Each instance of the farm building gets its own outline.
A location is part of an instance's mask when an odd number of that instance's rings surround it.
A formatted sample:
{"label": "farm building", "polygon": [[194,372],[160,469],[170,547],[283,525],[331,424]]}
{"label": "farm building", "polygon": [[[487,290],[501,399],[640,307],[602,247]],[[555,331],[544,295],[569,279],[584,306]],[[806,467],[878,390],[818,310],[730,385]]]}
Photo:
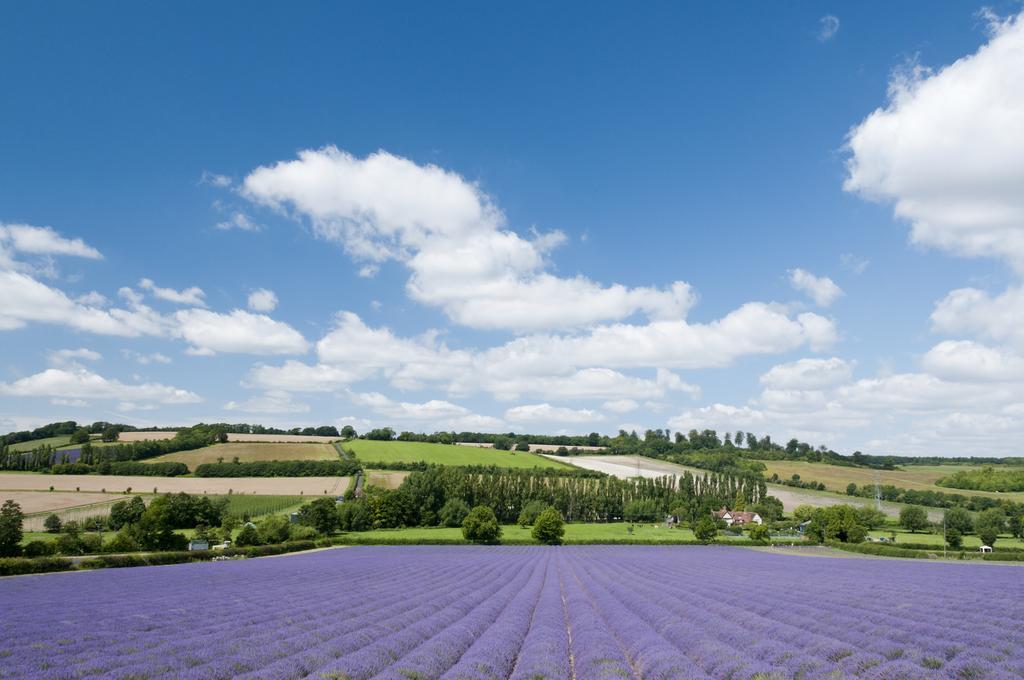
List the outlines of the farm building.
{"label": "farm building", "polygon": [[724,507],[720,510],[711,512],[715,518],[725,521],[727,526],[742,525],[753,523],[759,525],[764,522],[758,513],[741,511],[731,511]]}
{"label": "farm building", "polygon": [[205,540],[197,539],[191,539],[188,544],[188,551],[203,550],[208,550],[210,547],[209,541]]}

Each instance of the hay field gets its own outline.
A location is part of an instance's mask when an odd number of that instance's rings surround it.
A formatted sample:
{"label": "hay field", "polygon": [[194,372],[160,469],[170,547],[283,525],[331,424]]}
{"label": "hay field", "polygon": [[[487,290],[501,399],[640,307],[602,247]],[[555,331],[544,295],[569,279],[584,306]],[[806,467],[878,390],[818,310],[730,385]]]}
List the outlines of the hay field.
{"label": "hay field", "polygon": [[387,489],[397,489],[405,478],[410,473],[401,471],[365,470],[366,478],[366,484]]}
{"label": "hay field", "polygon": [[52,485],[55,489],[63,491],[104,491],[112,493],[123,493],[130,487],[134,493],[163,493],[184,491],[193,494],[226,494],[230,491],[234,493],[264,495],[305,495],[342,494],[349,487],[350,477],[321,477],[215,478],[126,476],[17,474],[0,473],[0,496],[5,496],[5,491],[45,491]]}
{"label": "hay field", "polygon": [[29,515],[37,513],[48,513],[85,506],[100,506],[122,500],[129,497],[122,494],[108,494],[83,492],[39,491],[0,491],[0,501],[13,500],[19,504],[24,514]]}
{"label": "hay field", "polygon": [[252,434],[228,433],[228,442],[259,442],[282,443],[329,443],[343,439],[341,437],[323,436],[292,435]]}
{"label": "hay field", "polygon": [[[540,453],[549,452],[553,452],[559,449],[563,445],[549,444],[531,444],[529,446],[531,452],[536,452]],[[566,446],[565,448],[570,449],[574,448],[578,450],[595,452],[604,451],[608,447],[598,446]],[[457,445],[480,448],[488,448],[493,449],[493,445],[489,443],[457,442]]]}
{"label": "hay field", "polygon": [[566,467],[563,463],[530,453],[420,442],[386,441],[355,439],[345,443],[343,447],[354,452],[358,459],[369,462],[397,463],[402,462],[423,462],[441,465],[463,466],[472,465],[492,465],[510,468],[522,468],[545,467],[549,468]]}
{"label": "hay field", "polygon": [[[865,485],[873,486],[877,477],[880,484],[910,489],[935,491],[950,494],[975,495],[1024,501],[1024,492],[1013,492],[1003,493],[965,490],[961,490],[937,486],[934,481],[958,471],[976,469],[984,466],[950,465],[906,466],[905,469],[891,471],[849,467],[798,461],[761,461],[767,466],[766,477],[776,473],[783,479],[790,479],[793,474],[799,474],[802,481],[815,481],[823,483],[830,492],[845,493],[848,483],[855,483],[860,487]],[[1008,467],[1004,469],[1020,469]]]}
{"label": "hay field", "polygon": [[217,444],[199,449],[175,452],[149,459],[142,462],[182,462],[192,471],[200,464],[217,463],[219,458],[231,463],[236,456],[242,462],[280,460],[338,460],[340,455],[332,445],[318,442],[294,444],[286,443],[230,442],[225,444]]}
{"label": "hay field", "polygon": [[118,442],[152,441],[173,439],[177,433],[174,431],[137,431],[133,432],[121,432],[118,438]]}

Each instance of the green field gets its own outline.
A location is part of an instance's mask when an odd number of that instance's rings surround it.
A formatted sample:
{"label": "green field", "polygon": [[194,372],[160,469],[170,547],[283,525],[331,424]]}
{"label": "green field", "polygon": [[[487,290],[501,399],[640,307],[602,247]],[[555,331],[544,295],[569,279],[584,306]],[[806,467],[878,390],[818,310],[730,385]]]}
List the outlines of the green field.
{"label": "green field", "polygon": [[17,452],[28,452],[40,446],[47,445],[55,447],[67,446],[70,440],[70,435],[61,435],[58,436],[22,442],[10,445],[9,450]]}
{"label": "green field", "polygon": [[217,500],[221,498],[228,498],[227,512],[239,518],[246,514],[252,517],[259,517],[272,514],[283,514],[297,510],[303,504],[310,500],[303,496],[293,496],[289,495],[277,496],[270,495],[266,496],[233,494],[232,495],[210,496],[211,500]]}
{"label": "green field", "polygon": [[[894,545],[899,547],[902,543],[935,545],[940,550],[944,541],[941,533],[912,533],[902,530],[896,530],[896,541]],[[1024,541],[1013,537],[1008,534],[1002,534],[995,544],[997,548],[1024,548]],[[976,534],[963,536],[963,546],[967,549],[977,549],[981,544],[980,540]],[[887,530],[869,531],[869,536],[874,538],[891,537],[892,532]]]}
{"label": "green field", "polygon": [[491,465],[510,468],[568,468],[564,464],[527,452],[502,451],[493,449],[417,442],[385,441],[355,439],[343,443],[345,448],[355,453],[358,459],[369,462],[400,463],[424,462],[433,464],[458,466],[477,465]]}
{"label": "green field", "polygon": [[184,463],[192,472],[200,464],[223,462],[232,462],[236,456],[240,462],[284,460],[339,460],[339,453],[328,443],[270,443],[240,442],[213,445],[199,449],[171,453],[145,460],[146,463],[174,462]]}

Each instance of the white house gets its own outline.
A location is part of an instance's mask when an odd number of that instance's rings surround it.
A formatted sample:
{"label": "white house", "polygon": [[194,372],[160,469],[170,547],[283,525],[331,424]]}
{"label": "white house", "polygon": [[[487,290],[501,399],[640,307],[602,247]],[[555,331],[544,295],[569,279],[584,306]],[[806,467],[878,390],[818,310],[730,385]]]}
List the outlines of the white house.
{"label": "white house", "polygon": [[720,510],[711,512],[716,519],[724,520],[727,526],[731,526],[735,525],[740,526],[752,523],[759,525],[763,524],[763,520],[758,513],[741,511],[731,511],[724,507]]}

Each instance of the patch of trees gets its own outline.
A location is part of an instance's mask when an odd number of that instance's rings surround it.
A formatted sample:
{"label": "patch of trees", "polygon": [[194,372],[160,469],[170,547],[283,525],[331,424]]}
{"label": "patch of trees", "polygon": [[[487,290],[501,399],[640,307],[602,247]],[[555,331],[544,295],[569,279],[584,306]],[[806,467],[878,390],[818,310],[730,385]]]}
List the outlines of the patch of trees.
{"label": "patch of trees", "polygon": [[936,484],[944,487],[979,491],[1000,492],[1007,492],[1024,491],[1024,469],[997,470],[992,467],[985,467],[981,469],[958,471],[951,475],[939,479]]}
{"label": "patch of trees", "polygon": [[147,476],[170,477],[188,474],[188,468],[185,464],[178,462],[167,462],[149,463],[130,461],[111,462],[105,461],[96,465],[91,465],[83,463],[69,463],[53,465],[50,469],[51,474],[92,474],[130,476]]}
{"label": "patch of trees", "polygon": [[352,476],[361,470],[359,462],[347,460],[295,460],[293,461],[262,461],[200,464],[195,470],[195,477],[291,477],[336,476]]}
{"label": "patch of trees", "polygon": [[810,480],[802,480],[799,474],[794,474],[788,479],[781,479],[777,473],[773,473],[768,480],[770,482],[797,488],[826,491],[826,484]]}
{"label": "patch of trees", "polygon": [[[878,490],[882,500],[929,507],[946,508],[960,507],[970,511],[979,512],[991,508],[1000,508],[1009,515],[1020,511],[1020,505],[1011,500],[979,496],[969,496],[930,490],[907,489],[890,485],[879,485]],[[851,482],[846,489],[847,495],[869,498],[875,498],[875,486],[870,484],[859,487]]]}
{"label": "patch of trees", "polygon": [[768,501],[763,480],[750,476],[742,477],[710,473],[697,477],[688,473],[679,478],[635,479],[624,480],[608,476],[596,477],[563,476],[548,470],[500,470],[489,472],[473,472],[460,468],[435,466],[425,471],[411,473],[395,491],[369,487],[363,499],[344,506],[364,504],[371,527],[433,526],[455,522],[455,517],[465,509],[483,505],[491,509],[500,524],[536,520],[529,513],[553,506],[567,521],[616,521],[624,518],[627,507],[634,508],[639,501],[660,521],[671,510],[685,520],[693,521],[726,504],[735,507],[751,507]]}

